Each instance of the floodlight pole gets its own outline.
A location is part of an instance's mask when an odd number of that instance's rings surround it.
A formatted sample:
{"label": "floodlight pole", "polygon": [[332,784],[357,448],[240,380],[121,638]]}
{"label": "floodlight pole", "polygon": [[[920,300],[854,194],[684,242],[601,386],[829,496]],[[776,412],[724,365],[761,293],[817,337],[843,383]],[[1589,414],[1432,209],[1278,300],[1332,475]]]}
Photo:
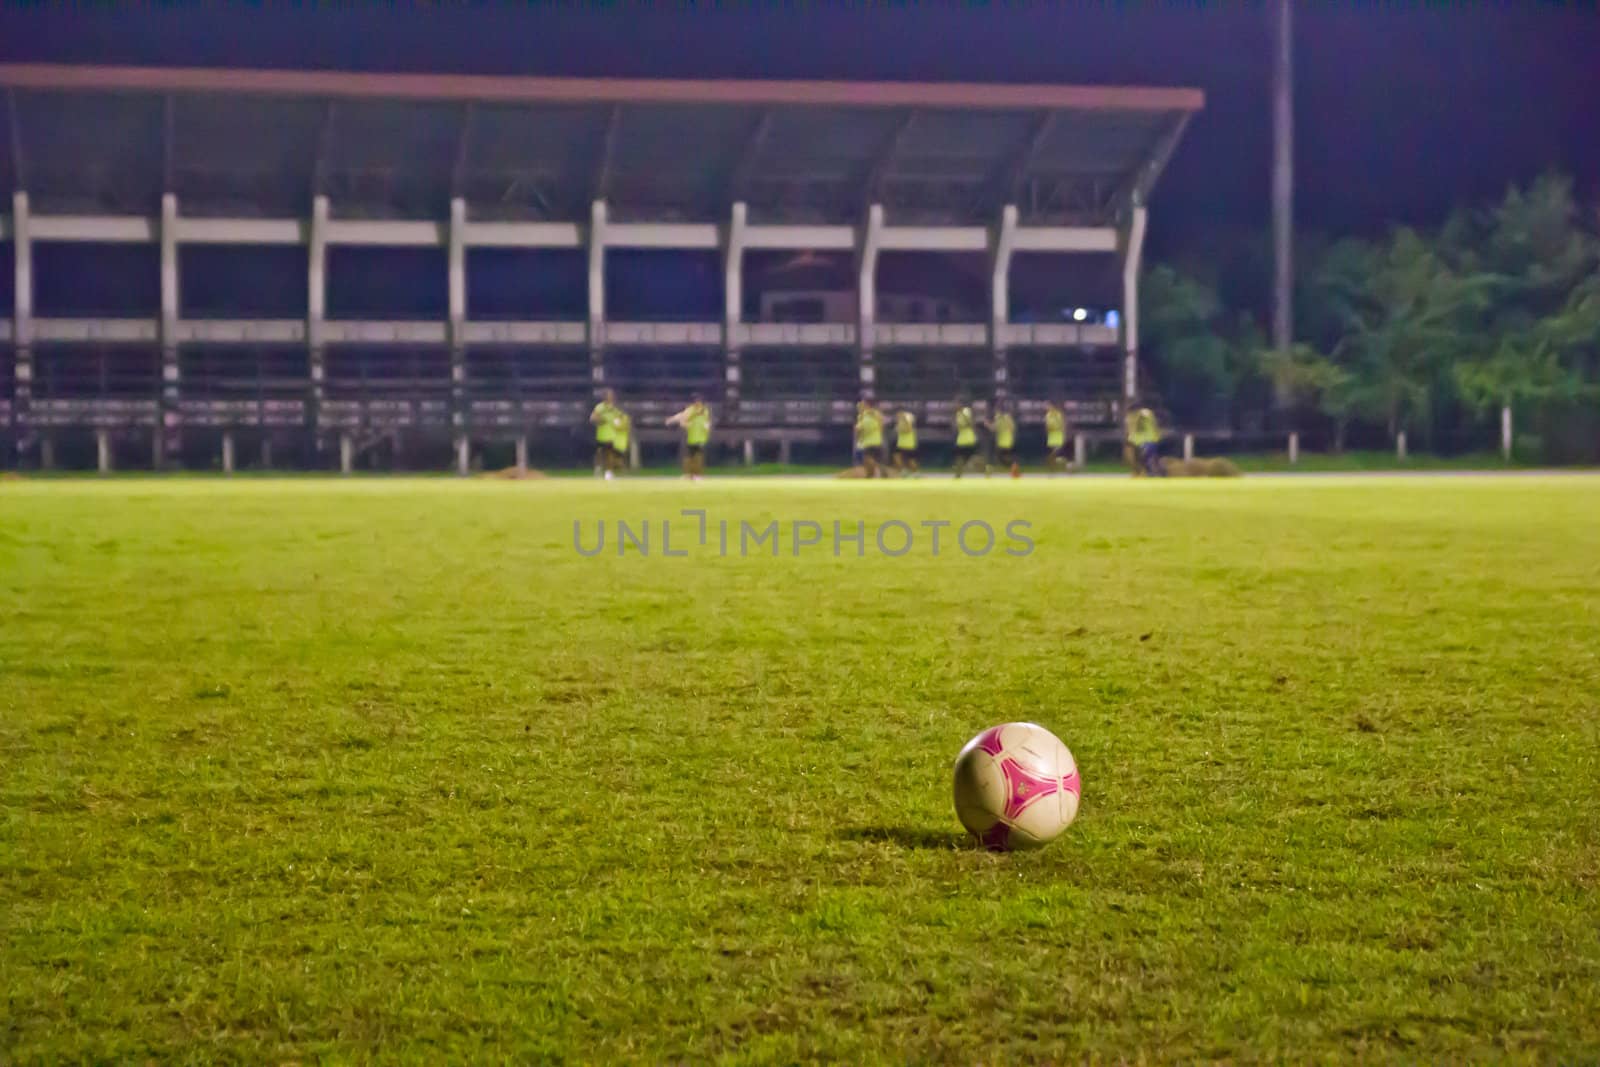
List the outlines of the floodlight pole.
{"label": "floodlight pole", "polygon": [[[1293,340],[1293,175],[1292,0],[1275,0],[1275,24],[1272,96],[1274,147],[1272,179],[1272,217],[1274,248],[1274,288],[1272,342],[1277,352],[1287,352]],[[1289,397],[1281,390],[1275,398],[1279,409],[1287,407]]]}

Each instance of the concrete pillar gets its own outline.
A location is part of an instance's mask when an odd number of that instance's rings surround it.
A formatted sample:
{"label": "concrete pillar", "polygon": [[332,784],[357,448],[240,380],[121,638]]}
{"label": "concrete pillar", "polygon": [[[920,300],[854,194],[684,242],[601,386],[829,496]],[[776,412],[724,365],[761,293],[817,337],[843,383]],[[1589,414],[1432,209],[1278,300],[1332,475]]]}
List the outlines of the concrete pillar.
{"label": "concrete pillar", "polygon": [[787,466],[792,463],[792,442],[787,438],[782,438],[779,443],[779,460],[780,464]]}
{"label": "concrete pillar", "polygon": [[159,424],[152,428],[151,443],[152,448],[151,455],[153,469],[160,470],[164,467],[165,459],[165,428]]}
{"label": "concrete pillar", "polygon": [[100,474],[109,474],[112,469],[112,455],[108,430],[102,428],[96,430],[97,459],[97,468]]}
{"label": "concrete pillar", "polygon": [[40,441],[40,468],[47,471],[55,469],[56,464],[55,459],[54,439],[48,436],[43,436]]}
{"label": "concrete pillar", "polygon": [[993,379],[994,393],[997,398],[1005,398],[1008,394],[1008,362],[1006,348],[1005,329],[1009,322],[1009,270],[1013,254],[1019,214],[1016,205],[1008,204],[1003,207],[999,225],[992,242],[990,343],[993,360]]}
{"label": "concrete pillar", "polygon": [[450,224],[448,234],[448,338],[451,369],[451,386],[450,391],[452,424],[458,433],[465,432],[467,414],[465,357],[467,308],[466,239],[467,212],[464,198],[456,197],[450,201]]}
{"label": "concrete pillar", "polygon": [[884,210],[881,204],[873,204],[868,207],[867,217],[858,242],[858,312],[857,329],[859,392],[870,398],[875,395],[875,371],[874,358],[876,311],[876,269],[884,221]]}
{"label": "concrete pillar", "polygon": [[1503,459],[1507,462],[1511,462],[1513,451],[1513,413],[1510,405],[1504,405],[1501,409],[1500,417],[1501,437],[1501,448]]}
{"label": "concrete pillar", "polygon": [[17,190],[12,196],[12,226],[14,299],[12,336],[14,345],[14,388],[12,408],[13,435],[18,437],[24,436],[24,427],[30,417],[33,375],[32,340],[33,279],[30,211],[28,193]]}
{"label": "concrete pillar", "polygon": [[1297,465],[1299,458],[1299,434],[1297,430],[1289,434],[1288,439],[1288,461],[1290,465]]}
{"label": "concrete pillar", "polygon": [[340,470],[342,474],[347,475],[351,474],[353,470],[354,452],[353,441],[348,432],[340,435]]}
{"label": "concrete pillar", "polygon": [[515,468],[519,474],[525,474],[528,469],[528,443],[526,435],[517,436],[515,443]]}
{"label": "concrete pillar", "polygon": [[591,218],[588,236],[588,342],[590,358],[592,386],[596,397],[605,386],[604,355],[606,311],[605,300],[605,248],[607,217],[607,204],[602,200],[595,200],[591,206]]}
{"label": "concrete pillar", "polygon": [[747,218],[747,205],[737,201],[732,207],[724,253],[724,300],[723,323],[724,365],[724,401],[730,415],[738,409],[741,390],[740,342],[737,334],[742,321],[743,301],[742,266]]}
{"label": "concrete pillar", "polygon": [[1404,462],[1407,458],[1407,436],[1405,431],[1402,430],[1397,433],[1396,440],[1396,456],[1399,461]]}
{"label": "concrete pillar", "polygon": [[755,459],[755,452],[754,441],[750,437],[743,440],[743,462],[746,467],[750,467],[754,465]]}
{"label": "concrete pillar", "polygon": [[471,453],[470,440],[465,434],[457,435],[455,440],[456,470],[458,475],[465,476],[470,473],[471,465]]}
{"label": "concrete pillar", "polygon": [[1135,203],[1130,213],[1129,223],[1124,237],[1122,286],[1123,290],[1123,305],[1120,318],[1124,353],[1123,399],[1130,402],[1136,397],[1138,389],[1139,310],[1139,277],[1141,268],[1142,250],[1147,222],[1147,211],[1142,203]]}
{"label": "concrete pillar", "polygon": [[232,430],[223,432],[222,441],[222,469],[224,474],[233,474],[235,469],[235,440]]}
{"label": "concrete pillar", "polygon": [[156,461],[159,468],[166,452],[176,453],[181,441],[180,370],[177,335],[180,306],[180,282],[177,238],[178,208],[176,195],[168,191],[162,195],[160,229],[160,311],[159,328],[162,382],[158,415],[158,432],[164,440]]}
{"label": "concrete pillar", "polygon": [[1086,466],[1087,456],[1087,440],[1085,435],[1081,432],[1074,435],[1074,463],[1077,468],[1082,469]]}
{"label": "concrete pillar", "polygon": [[642,463],[641,448],[639,440],[637,436],[630,437],[629,450],[629,467],[633,470],[641,469]]}
{"label": "concrete pillar", "polygon": [[260,447],[260,465],[263,470],[270,470],[273,465],[273,449],[271,437],[263,437]]}
{"label": "concrete pillar", "polygon": [[1183,438],[1183,458],[1186,462],[1194,460],[1194,435],[1191,433],[1186,433]]}
{"label": "concrete pillar", "polygon": [[307,335],[309,359],[309,379],[307,391],[305,421],[320,449],[320,413],[324,392],[324,362],[326,303],[326,258],[328,225],[330,213],[329,200],[324,194],[313,197],[313,209],[308,244],[308,272]]}

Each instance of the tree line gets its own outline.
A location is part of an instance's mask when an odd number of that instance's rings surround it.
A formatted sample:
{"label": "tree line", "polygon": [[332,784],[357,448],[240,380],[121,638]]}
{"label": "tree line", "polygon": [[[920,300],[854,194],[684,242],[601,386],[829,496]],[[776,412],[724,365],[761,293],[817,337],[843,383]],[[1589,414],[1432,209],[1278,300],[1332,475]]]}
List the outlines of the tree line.
{"label": "tree line", "polygon": [[1600,451],[1600,210],[1579,204],[1569,178],[1552,174],[1509,192],[1493,207],[1458,210],[1434,230],[1398,227],[1377,238],[1303,238],[1297,248],[1296,343],[1286,352],[1273,351],[1266,336],[1264,241],[1196,263],[1164,263],[1147,272],[1142,289],[1142,353],[1173,417],[1180,425],[1251,433],[1293,429],[1332,450],[1404,440],[1437,451],[1468,451],[1499,443],[1501,430],[1514,434],[1518,458],[1550,462],[1596,461]]}

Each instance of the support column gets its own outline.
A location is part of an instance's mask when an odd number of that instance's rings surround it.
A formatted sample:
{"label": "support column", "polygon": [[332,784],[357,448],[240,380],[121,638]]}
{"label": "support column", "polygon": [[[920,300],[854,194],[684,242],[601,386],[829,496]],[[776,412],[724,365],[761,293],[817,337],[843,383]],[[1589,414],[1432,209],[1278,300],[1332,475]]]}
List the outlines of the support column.
{"label": "support column", "polygon": [[1501,447],[1503,458],[1506,462],[1510,462],[1513,454],[1513,417],[1511,405],[1507,404],[1501,407]]}
{"label": "support column", "polygon": [[1123,258],[1123,304],[1121,316],[1124,355],[1123,400],[1125,404],[1133,402],[1138,392],[1139,306],[1139,280],[1143,245],[1147,221],[1147,208],[1141,203],[1136,202],[1131,209],[1129,223],[1124,237]]}
{"label": "support column", "polygon": [[600,199],[592,203],[588,242],[588,342],[593,390],[597,398],[605,386],[604,357],[604,335],[606,318],[605,297],[605,247],[607,216],[607,204]]}
{"label": "support column", "polygon": [[272,441],[270,436],[264,436],[261,442],[259,459],[260,465],[263,470],[271,470],[273,463],[273,456]]}
{"label": "support column", "polygon": [[30,212],[27,192],[17,191],[12,196],[12,223],[14,294],[13,327],[14,355],[14,395],[12,407],[12,439],[16,444],[16,464],[21,468],[26,434],[30,424],[33,374],[32,337],[33,280]]}
{"label": "support column", "polygon": [[1195,442],[1193,433],[1186,433],[1183,438],[1183,458],[1186,463],[1194,459],[1194,444]]}
{"label": "support column", "polygon": [[455,197],[450,202],[450,223],[448,237],[448,334],[451,381],[450,397],[452,426],[459,435],[466,432],[467,413],[465,348],[467,309],[466,260],[466,205],[463,198]]}
{"label": "support column", "polygon": [[221,457],[223,473],[230,475],[234,473],[235,467],[235,440],[233,431],[229,430],[223,432],[222,443],[222,453]]}
{"label": "support column", "polygon": [[97,469],[100,474],[109,474],[112,469],[112,456],[108,430],[101,428],[96,430],[97,460]]}
{"label": "support column", "polygon": [[40,466],[42,470],[50,471],[56,469],[54,441],[48,434],[42,434],[40,441]]}
{"label": "support column", "polygon": [[455,441],[456,463],[457,474],[464,477],[470,474],[471,456],[470,440],[466,434],[462,433],[457,435]]}
{"label": "support column", "polygon": [[1299,456],[1299,443],[1300,445],[1299,433],[1296,431],[1290,433],[1288,437],[1288,463],[1292,466],[1298,464]]}
{"label": "support column", "polygon": [[1005,336],[1005,330],[1009,320],[1009,271],[1014,248],[1019,213],[1016,205],[1006,204],[1003,209],[998,230],[993,240],[993,251],[991,289],[991,314],[990,335],[993,360],[994,394],[997,399],[1005,399],[1008,394],[1008,365]]}
{"label": "support column", "polygon": [[724,311],[723,315],[724,353],[724,397],[728,415],[737,409],[740,399],[741,372],[739,340],[736,336],[741,323],[743,306],[742,267],[747,216],[747,205],[743,202],[733,203],[724,252]]}
{"label": "support column", "polygon": [[1074,435],[1074,462],[1076,467],[1081,470],[1086,466],[1087,454],[1087,440],[1085,434],[1080,432]]}
{"label": "support column", "polygon": [[876,314],[876,270],[884,221],[884,210],[881,204],[873,203],[868,208],[867,217],[858,245],[858,308],[857,337],[860,394],[870,398],[875,397],[875,370],[874,357]]}
{"label": "support column", "polygon": [[1404,462],[1407,458],[1407,436],[1405,430],[1400,430],[1396,436],[1396,456],[1399,461]]}
{"label": "support column", "polygon": [[342,433],[339,440],[340,462],[340,472],[344,475],[350,475],[353,471],[354,451],[353,440],[348,433]]}
{"label": "support column", "polygon": [[313,197],[313,209],[309,237],[307,328],[309,375],[306,400],[305,424],[312,437],[314,449],[321,452],[320,424],[324,392],[324,360],[326,305],[326,259],[328,226],[330,210],[328,198],[323,194]]}
{"label": "support column", "polygon": [[789,466],[792,462],[792,443],[789,438],[785,437],[779,440],[779,463],[784,466]]}
{"label": "support column", "polygon": [[743,442],[743,462],[746,467],[750,467],[754,465],[755,459],[755,451],[753,438],[745,438]]}
{"label": "support column", "polygon": [[635,435],[630,438],[629,447],[629,468],[632,470],[638,470],[642,467],[641,446],[638,436]]}
{"label": "support column", "polygon": [[515,468],[519,474],[526,474],[528,467],[528,438],[524,435],[516,437],[515,446]]}
{"label": "support column", "polygon": [[177,235],[178,209],[176,194],[163,193],[161,202],[160,237],[160,312],[159,333],[161,349],[161,387],[154,461],[156,469],[162,468],[168,456],[178,457],[181,449],[180,364],[177,337],[180,297],[180,286]]}

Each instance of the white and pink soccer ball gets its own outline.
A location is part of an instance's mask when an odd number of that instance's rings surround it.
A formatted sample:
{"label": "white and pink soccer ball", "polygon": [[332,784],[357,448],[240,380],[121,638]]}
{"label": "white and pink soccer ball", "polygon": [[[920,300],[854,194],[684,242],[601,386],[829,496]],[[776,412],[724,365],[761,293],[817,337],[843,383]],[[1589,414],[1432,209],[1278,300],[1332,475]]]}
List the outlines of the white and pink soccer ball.
{"label": "white and pink soccer ball", "polygon": [[1013,722],[992,727],[970,740],[957,757],[954,770],[954,799],[958,818],[986,849],[999,850],[1038,848],[1057,837],[1073,822],[1078,810],[1082,783],[1073,757],[1062,741],[1045,728],[1031,723]]}

